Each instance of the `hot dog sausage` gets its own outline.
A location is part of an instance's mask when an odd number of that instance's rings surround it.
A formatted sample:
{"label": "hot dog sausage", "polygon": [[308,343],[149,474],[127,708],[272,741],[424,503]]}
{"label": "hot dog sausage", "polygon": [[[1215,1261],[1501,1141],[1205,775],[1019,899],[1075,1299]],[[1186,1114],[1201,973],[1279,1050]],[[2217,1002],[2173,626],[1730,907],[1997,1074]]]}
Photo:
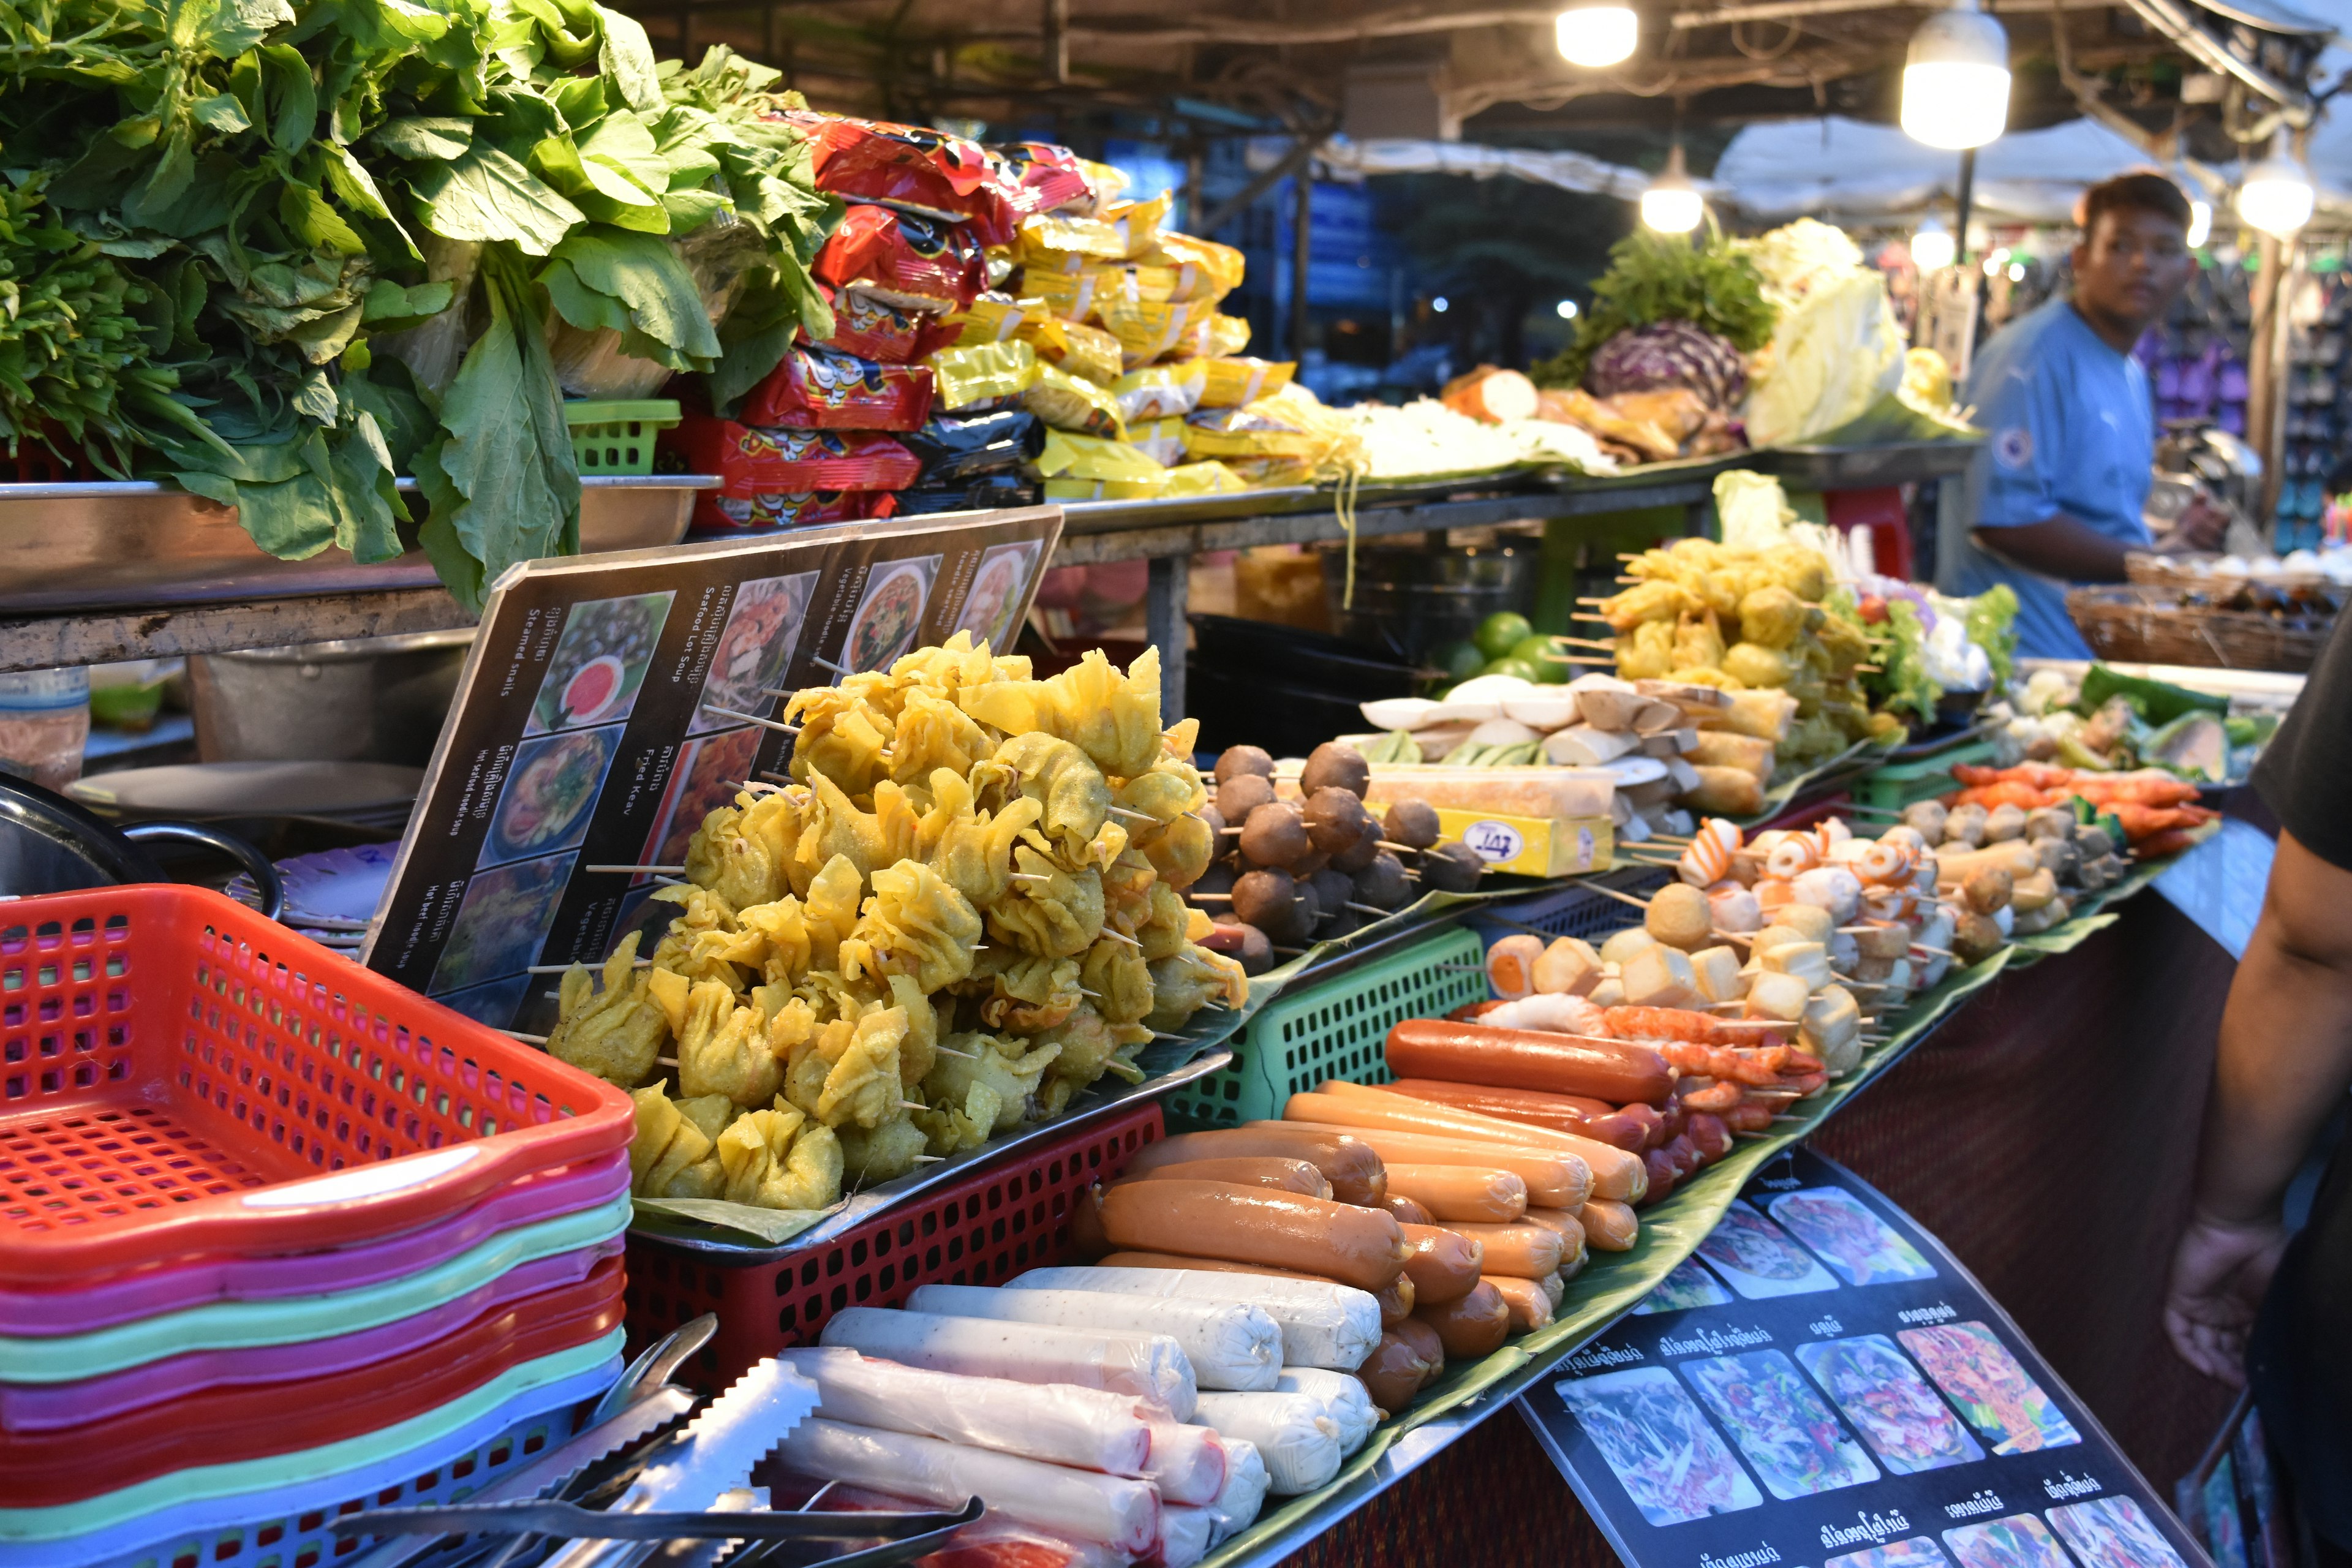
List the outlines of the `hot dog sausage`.
{"label": "hot dog sausage", "polygon": [[1586,1096],[1620,1104],[1628,1102],[1662,1103],[1673,1089],[1675,1074],[1663,1055],[1647,1046],[1535,1031],[1505,1029],[1481,1024],[1418,1019],[1396,1024],[1386,1037],[1386,1060],[1396,1076]]}
{"label": "hot dog sausage", "polygon": [[1112,1184],[1173,1179],[1215,1182],[1232,1185],[1261,1187],[1325,1199],[1332,1197],[1331,1184],[1316,1165],[1299,1159],[1271,1156],[1235,1156],[1158,1166],[1143,1172],[1125,1174]]}
{"label": "hot dog sausage", "polygon": [[1391,1193],[1384,1195],[1382,1204],[1402,1225],[1429,1225],[1434,1223],[1434,1218],[1423,1206],[1409,1198]]}
{"label": "hot dog sausage", "polygon": [[1675,1160],[1665,1146],[1645,1151],[1643,1157],[1647,1180],[1643,1204],[1658,1202],[1670,1195],[1679,1183],[1679,1176]]}
{"label": "hot dog sausage", "polygon": [[1200,1258],[1162,1252],[1133,1251],[1115,1251],[1097,1260],[1099,1267],[1239,1273],[1319,1283],[1333,1283],[1316,1276],[1282,1268],[1217,1259]]}
{"label": "hot dog sausage", "polygon": [[1390,1416],[1401,1413],[1411,1404],[1431,1368],[1417,1346],[1392,1331],[1383,1333],[1381,1341],[1355,1373],[1364,1384],[1375,1406]]}
{"label": "hot dog sausage", "polygon": [[1467,1295],[1439,1306],[1416,1309],[1415,1319],[1433,1329],[1449,1360],[1475,1359],[1490,1354],[1503,1345],[1510,1331],[1510,1314],[1500,1292],[1492,1284],[1482,1280]]}
{"label": "hot dog sausage", "polygon": [[1538,1279],[1557,1272],[1566,1253],[1561,1234],[1546,1226],[1521,1222],[1507,1224],[1463,1223],[1448,1226],[1457,1234],[1482,1244],[1481,1275]]}
{"label": "hot dog sausage", "polygon": [[1205,1183],[1171,1180],[1126,1184],[1103,1193],[1098,1203],[1104,1236],[1117,1247],[1164,1252],[1293,1268],[1376,1292],[1399,1276],[1410,1253],[1394,1219],[1384,1211],[1299,1195]]}
{"label": "hot dog sausage", "polygon": [[1610,1200],[1595,1198],[1590,1200],[1577,1212],[1590,1246],[1598,1250],[1621,1252],[1630,1250],[1638,1237],[1638,1221],[1633,1211],[1624,1204]]}
{"label": "hot dog sausage", "polygon": [[1506,1223],[1519,1217],[1528,1208],[1528,1188],[1519,1176],[1507,1170],[1483,1169],[1463,1164],[1387,1164],[1391,1190],[1418,1200],[1439,1222],[1469,1221]]}
{"label": "hot dog sausage", "polygon": [[1561,1240],[1561,1270],[1570,1271],[1581,1267],[1586,1258],[1587,1239],[1584,1226],[1575,1211],[1531,1206],[1524,1217],[1524,1222],[1543,1226],[1555,1232]]}
{"label": "hot dog sausage", "polygon": [[1370,1145],[1387,1164],[1465,1165],[1514,1172],[1528,1188],[1529,1203],[1559,1207],[1575,1207],[1591,1193],[1591,1169],[1580,1156],[1565,1152],[1496,1144],[1485,1138],[1439,1137],[1367,1127],[1350,1128],[1349,1134]]}
{"label": "hot dog sausage", "polygon": [[1404,1268],[1405,1277],[1413,1280],[1417,1310],[1457,1299],[1473,1289],[1481,1272],[1483,1250],[1479,1244],[1449,1229],[1432,1226],[1409,1226],[1401,1228],[1412,1251]]}
{"label": "hot dog sausage", "polygon": [[1383,1087],[1408,1097],[1507,1120],[1582,1135],[1635,1152],[1647,1138],[1647,1124],[1607,1103],[1586,1097],[1547,1094],[1537,1091],[1444,1082],[1426,1079],[1402,1079]]}
{"label": "hot dog sausage", "polygon": [[1690,1140],[1704,1163],[1711,1163],[1729,1153],[1733,1142],[1730,1131],[1720,1115],[1693,1110],[1686,1114],[1684,1136]]}
{"label": "hot dog sausage", "polygon": [[1494,1288],[1504,1301],[1512,1331],[1525,1331],[1547,1326],[1552,1321],[1554,1303],[1544,1285],[1533,1279],[1492,1276],[1482,1279],[1482,1283]]}
{"label": "hot dog sausage", "polygon": [[1377,1204],[1385,1187],[1379,1157],[1369,1148],[1342,1135],[1311,1129],[1275,1128],[1262,1124],[1249,1128],[1235,1128],[1175,1135],[1144,1146],[1130,1159],[1125,1173],[1134,1175],[1170,1165],[1207,1159],[1234,1157],[1282,1157],[1304,1160],[1318,1168],[1332,1185],[1334,1200],[1350,1204]]}
{"label": "hot dog sausage", "polygon": [[1423,1375],[1422,1385],[1425,1387],[1442,1377],[1444,1359],[1444,1346],[1434,1330],[1416,1315],[1390,1331],[1414,1349],[1428,1369]]}
{"label": "hot dog sausage", "polygon": [[1583,1160],[1592,1173],[1592,1191],[1604,1196],[1627,1200],[1640,1195],[1646,1180],[1639,1159],[1624,1151],[1583,1137],[1454,1110],[1380,1090],[1333,1080],[1309,1094],[1294,1094],[1285,1107],[1285,1120],[1339,1127],[1356,1126],[1470,1142],[1536,1148],[1554,1154],[1573,1153]]}
{"label": "hot dog sausage", "polygon": [[1384,1330],[1409,1317],[1417,1302],[1415,1289],[1409,1274],[1400,1274],[1399,1278],[1375,1295]]}

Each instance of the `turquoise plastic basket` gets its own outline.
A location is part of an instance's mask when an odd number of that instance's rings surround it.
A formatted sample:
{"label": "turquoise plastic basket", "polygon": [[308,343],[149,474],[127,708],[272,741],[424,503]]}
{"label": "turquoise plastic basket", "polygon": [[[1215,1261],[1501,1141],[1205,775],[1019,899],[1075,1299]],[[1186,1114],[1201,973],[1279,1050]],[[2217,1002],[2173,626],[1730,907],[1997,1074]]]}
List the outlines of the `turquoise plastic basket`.
{"label": "turquoise plastic basket", "polygon": [[583,476],[646,476],[653,473],[658,436],[682,422],[680,404],[671,399],[567,401],[563,408],[580,473]]}
{"label": "turquoise plastic basket", "polygon": [[1280,1116],[1289,1097],[1335,1077],[1370,1084],[1388,1080],[1382,1048],[1389,1028],[1404,1019],[1435,1017],[1487,995],[1483,965],[1484,944],[1475,931],[1456,926],[1395,952],[1278,996],[1256,1015],[1232,1045],[1234,1061],[1224,1068],[1175,1089],[1166,1102],[1171,1112],[1191,1122],[1221,1126]]}

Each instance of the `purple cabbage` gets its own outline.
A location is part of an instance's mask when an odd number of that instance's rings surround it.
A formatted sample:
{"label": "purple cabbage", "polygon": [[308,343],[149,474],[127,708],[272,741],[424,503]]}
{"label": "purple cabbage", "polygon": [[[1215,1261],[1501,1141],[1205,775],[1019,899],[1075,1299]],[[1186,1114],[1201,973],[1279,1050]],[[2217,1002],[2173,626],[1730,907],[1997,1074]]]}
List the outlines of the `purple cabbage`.
{"label": "purple cabbage", "polygon": [[1710,408],[1728,412],[1737,409],[1748,388],[1744,358],[1729,342],[1683,320],[1668,320],[1618,333],[1601,346],[1591,360],[1585,379],[1588,388],[1600,397],[1670,387],[1687,387],[1698,393]]}

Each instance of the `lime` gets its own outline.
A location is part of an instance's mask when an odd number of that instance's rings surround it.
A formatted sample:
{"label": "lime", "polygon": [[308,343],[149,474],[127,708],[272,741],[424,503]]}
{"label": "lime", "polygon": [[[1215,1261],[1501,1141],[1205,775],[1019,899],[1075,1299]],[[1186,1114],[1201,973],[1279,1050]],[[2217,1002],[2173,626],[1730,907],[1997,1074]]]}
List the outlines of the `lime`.
{"label": "lime", "polygon": [[1559,658],[1559,650],[1546,634],[1530,635],[1511,647],[1506,657],[1515,660],[1522,660],[1533,666],[1538,672],[1535,679],[1547,683],[1563,683],[1570,678],[1570,667]]}
{"label": "lime", "polygon": [[1475,642],[1461,640],[1441,647],[1432,656],[1433,663],[1444,671],[1449,683],[1465,679],[1478,674],[1487,657]]}
{"label": "lime", "polygon": [[1542,672],[1544,668],[1524,658],[1507,657],[1491,660],[1477,672],[1482,675],[1508,675],[1533,683],[1552,679]]}
{"label": "lime", "polygon": [[1509,656],[1515,647],[1532,634],[1533,629],[1527,617],[1515,612],[1503,611],[1491,614],[1482,621],[1475,633],[1474,641],[1487,659],[1497,659]]}

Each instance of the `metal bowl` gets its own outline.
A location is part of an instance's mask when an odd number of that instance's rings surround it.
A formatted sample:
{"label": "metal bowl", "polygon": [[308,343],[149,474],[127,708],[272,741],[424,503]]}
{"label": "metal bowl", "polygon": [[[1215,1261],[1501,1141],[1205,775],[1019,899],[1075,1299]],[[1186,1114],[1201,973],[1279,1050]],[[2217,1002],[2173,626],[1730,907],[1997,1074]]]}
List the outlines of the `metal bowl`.
{"label": "metal bowl", "polygon": [[289,761],[378,762],[421,767],[426,763],[452,703],[474,631],[473,627],[191,657],[188,661],[198,755],[202,762]]}

